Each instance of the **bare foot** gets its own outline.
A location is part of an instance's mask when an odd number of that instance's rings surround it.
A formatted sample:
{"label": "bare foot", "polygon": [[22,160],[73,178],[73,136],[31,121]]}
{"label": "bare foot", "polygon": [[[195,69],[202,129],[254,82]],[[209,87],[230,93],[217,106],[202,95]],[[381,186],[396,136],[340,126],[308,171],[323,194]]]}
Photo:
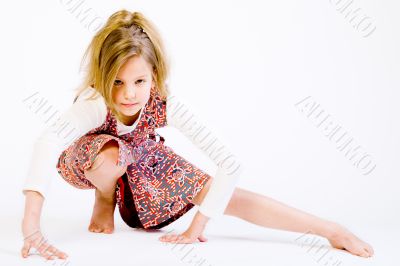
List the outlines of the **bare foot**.
{"label": "bare foot", "polygon": [[95,202],[91,219],[88,229],[91,232],[99,233],[101,232],[109,234],[113,233],[114,229],[114,211],[116,202],[115,197],[115,193],[112,198],[108,198],[104,197],[98,189],[96,189],[95,196]]}
{"label": "bare foot", "polygon": [[357,255],[363,257],[371,257],[374,253],[373,247],[367,243],[363,241],[356,236],[341,225],[336,224],[331,236],[327,238],[330,243],[334,248],[346,250],[352,254]]}

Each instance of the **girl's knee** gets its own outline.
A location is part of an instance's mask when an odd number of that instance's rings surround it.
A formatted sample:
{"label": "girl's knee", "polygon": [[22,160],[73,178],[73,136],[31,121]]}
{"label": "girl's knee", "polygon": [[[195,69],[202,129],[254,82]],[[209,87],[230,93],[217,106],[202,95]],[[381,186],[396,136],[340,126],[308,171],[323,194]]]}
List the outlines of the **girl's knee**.
{"label": "girl's knee", "polygon": [[119,146],[117,141],[111,140],[104,144],[98,153],[95,159],[90,168],[86,169],[85,173],[93,174],[101,176],[106,175],[106,176],[123,174],[126,170],[128,166],[119,166],[116,164],[118,160],[119,152]]}
{"label": "girl's knee", "polygon": [[99,154],[105,154],[105,156],[109,157],[113,157],[110,159],[117,159],[118,157],[119,149],[119,145],[117,141],[115,140],[111,140],[107,142],[106,142],[101,149],[100,148]]}

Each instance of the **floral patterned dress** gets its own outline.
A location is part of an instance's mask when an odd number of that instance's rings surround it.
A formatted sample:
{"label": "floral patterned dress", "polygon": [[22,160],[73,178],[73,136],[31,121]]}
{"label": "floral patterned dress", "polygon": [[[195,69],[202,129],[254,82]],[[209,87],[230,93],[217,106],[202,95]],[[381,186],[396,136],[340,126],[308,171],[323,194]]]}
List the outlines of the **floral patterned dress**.
{"label": "floral patterned dress", "polygon": [[141,115],[137,125],[133,131],[122,135],[118,135],[116,118],[107,106],[107,116],[105,122],[100,126],[91,130],[76,140],[66,149],[61,154],[57,163],[57,170],[64,180],[73,186],[80,189],[95,189],[94,185],[85,177],[84,170],[90,168],[98,153],[106,142],[116,140],[119,144],[119,154],[117,164],[121,166],[127,165],[127,171],[118,179],[116,187],[116,199],[120,214],[124,222],[130,227],[148,229],[159,229],[173,222],[190,210],[194,206],[193,199],[211,177],[206,173],[174,152],[172,148],[164,145],[164,138],[155,131],[156,128],[167,126],[166,105],[166,99],[162,98],[157,91],[152,89],[148,100]]}

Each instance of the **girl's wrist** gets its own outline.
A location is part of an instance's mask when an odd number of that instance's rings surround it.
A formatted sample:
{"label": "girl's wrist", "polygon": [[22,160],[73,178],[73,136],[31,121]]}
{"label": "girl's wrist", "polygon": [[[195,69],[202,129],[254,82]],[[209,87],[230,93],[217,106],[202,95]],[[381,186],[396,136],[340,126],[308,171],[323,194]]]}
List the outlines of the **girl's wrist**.
{"label": "girl's wrist", "polygon": [[23,219],[22,224],[22,232],[24,240],[24,241],[28,239],[29,238],[35,238],[41,234],[41,231],[40,224],[35,222],[32,222],[28,220]]}
{"label": "girl's wrist", "polygon": [[23,218],[22,220],[24,224],[39,224],[40,222],[40,214],[30,213],[26,213]]}
{"label": "girl's wrist", "polygon": [[29,228],[31,230],[35,229],[39,229],[40,231],[40,219],[36,217],[27,217],[25,216],[22,220],[22,227],[25,228]]}
{"label": "girl's wrist", "polygon": [[38,237],[39,236],[41,236],[41,232],[40,228],[36,228],[30,229],[23,228],[22,232],[24,241],[30,239],[34,239]]}

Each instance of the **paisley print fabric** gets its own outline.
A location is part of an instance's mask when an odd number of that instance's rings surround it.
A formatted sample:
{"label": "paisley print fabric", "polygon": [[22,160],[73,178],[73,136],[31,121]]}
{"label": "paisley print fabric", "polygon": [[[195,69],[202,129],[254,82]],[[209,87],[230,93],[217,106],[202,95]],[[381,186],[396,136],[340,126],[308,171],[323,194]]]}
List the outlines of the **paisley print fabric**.
{"label": "paisley print fabric", "polygon": [[137,125],[133,131],[122,135],[118,135],[116,118],[108,107],[105,122],[99,127],[91,130],[75,141],[61,153],[56,167],[58,172],[64,180],[73,186],[80,189],[95,189],[94,185],[85,178],[84,171],[90,167],[104,144],[111,140],[117,141],[119,145],[119,154],[117,164],[121,166],[127,165],[127,172],[117,180],[116,193],[117,204],[121,217],[127,225],[134,228],[155,229],[161,228],[171,223],[179,218],[194,207],[193,199],[211,177],[195,165],[176,153],[173,149],[163,144],[165,139],[154,130],[167,125],[166,108],[166,100],[159,95],[157,91],[152,89],[148,100],[140,117]]}

